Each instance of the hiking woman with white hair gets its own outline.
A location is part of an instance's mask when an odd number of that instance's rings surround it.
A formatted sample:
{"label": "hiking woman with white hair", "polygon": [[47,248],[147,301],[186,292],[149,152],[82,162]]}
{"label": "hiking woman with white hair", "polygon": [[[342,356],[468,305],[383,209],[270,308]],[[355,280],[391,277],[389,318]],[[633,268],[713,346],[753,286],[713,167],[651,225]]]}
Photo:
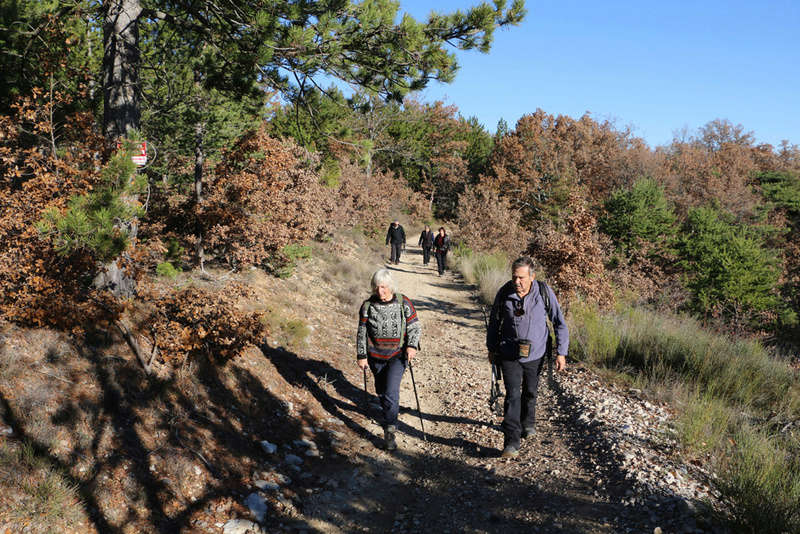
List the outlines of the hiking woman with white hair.
{"label": "hiking woman with white hair", "polygon": [[358,365],[363,371],[369,367],[373,374],[382,410],[384,434],[384,445],[387,450],[393,450],[397,448],[395,437],[399,408],[399,389],[401,380],[408,362],[415,357],[419,347],[421,328],[415,308],[408,298],[395,293],[394,284],[390,271],[383,268],[376,271],[371,278],[372,296],[363,302],[360,309],[356,344]]}

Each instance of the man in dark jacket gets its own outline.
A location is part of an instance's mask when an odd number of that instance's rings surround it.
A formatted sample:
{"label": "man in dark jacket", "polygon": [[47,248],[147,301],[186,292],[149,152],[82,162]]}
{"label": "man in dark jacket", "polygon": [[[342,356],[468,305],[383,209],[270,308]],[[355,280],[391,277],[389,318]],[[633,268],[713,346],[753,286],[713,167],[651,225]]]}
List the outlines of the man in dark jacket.
{"label": "man in dark jacket", "polygon": [[535,408],[539,377],[546,353],[550,346],[550,335],[546,320],[549,316],[555,332],[557,355],[555,364],[557,372],[566,369],[566,359],[569,343],[569,333],[562,311],[552,289],[545,285],[544,289],[548,292],[550,312],[546,312],[545,302],[538,283],[534,283],[535,275],[532,258],[523,255],[512,263],[512,279],[499,290],[494,301],[487,332],[487,346],[490,361],[501,365],[506,391],[503,422],[504,446],[502,457],[512,458],[517,456],[520,446],[520,439],[531,435],[535,430]]}
{"label": "man in dark jacket", "polygon": [[390,261],[394,264],[399,264],[401,252],[404,247],[406,242],[406,238],[404,230],[399,221],[395,220],[391,224],[388,229],[386,237],[386,245],[391,245]]}
{"label": "man in dark jacket", "polygon": [[423,255],[423,264],[428,266],[430,259],[431,251],[433,247],[434,235],[429,225],[425,225],[424,229],[419,239],[418,245],[422,247]]}

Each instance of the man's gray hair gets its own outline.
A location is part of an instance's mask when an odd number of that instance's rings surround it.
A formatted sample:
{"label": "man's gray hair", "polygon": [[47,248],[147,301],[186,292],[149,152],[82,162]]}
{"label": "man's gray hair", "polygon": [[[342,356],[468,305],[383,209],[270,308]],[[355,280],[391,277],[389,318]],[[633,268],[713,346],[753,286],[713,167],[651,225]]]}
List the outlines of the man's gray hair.
{"label": "man's gray hair", "polygon": [[381,285],[385,285],[391,288],[394,293],[394,282],[390,271],[385,268],[381,268],[376,271],[372,276],[371,281],[371,289],[373,293],[376,291],[377,287]]}
{"label": "man's gray hair", "polygon": [[529,256],[520,256],[513,262],[511,268],[512,272],[521,267],[527,266],[531,275],[535,272],[535,268],[533,259]]}

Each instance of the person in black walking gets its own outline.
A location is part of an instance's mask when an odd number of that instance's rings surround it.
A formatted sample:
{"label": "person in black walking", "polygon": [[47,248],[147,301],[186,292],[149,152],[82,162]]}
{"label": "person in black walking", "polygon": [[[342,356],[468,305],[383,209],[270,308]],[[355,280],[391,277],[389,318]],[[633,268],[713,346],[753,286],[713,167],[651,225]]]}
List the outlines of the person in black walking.
{"label": "person in black walking", "polygon": [[418,245],[422,247],[423,255],[423,265],[428,265],[429,263],[434,240],[434,235],[429,225],[425,225],[424,229],[421,234],[419,240]]}
{"label": "person in black walking", "polygon": [[401,254],[406,242],[406,238],[404,230],[398,221],[396,220],[392,222],[387,231],[386,240],[386,245],[391,245],[390,262],[394,264],[399,264]]}
{"label": "person in black walking", "polygon": [[566,359],[569,343],[569,334],[564,316],[554,293],[550,287],[540,282],[534,283],[535,275],[532,258],[523,255],[512,263],[512,279],[499,289],[495,298],[488,326],[486,342],[490,362],[501,365],[506,391],[502,428],[504,433],[504,446],[501,457],[512,458],[518,455],[521,440],[535,432],[535,409],[539,378],[547,352],[551,347],[550,335],[546,319],[550,319],[555,332],[556,354],[555,369],[560,372],[566,369]]}
{"label": "person in black walking", "polygon": [[439,276],[442,276],[446,267],[446,257],[450,244],[450,239],[445,230],[444,227],[440,227],[434,241],[434,246],[438,272]]}

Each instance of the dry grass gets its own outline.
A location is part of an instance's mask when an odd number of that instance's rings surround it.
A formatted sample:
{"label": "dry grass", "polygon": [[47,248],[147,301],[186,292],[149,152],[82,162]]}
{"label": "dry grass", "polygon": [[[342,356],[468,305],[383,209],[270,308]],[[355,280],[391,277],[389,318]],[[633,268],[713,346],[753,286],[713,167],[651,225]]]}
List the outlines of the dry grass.
{"label": "dry grass", "polygon": [[60,472],[49,465],[47,461],[38,457],[30,443],[20,443],[2,442],[0,446],[0,485],[3,489],[3,494],[0,498],[0,504],[6,501],[5,516],[0,509],[0,523],[4,520],[19,525],[26,525],[25,532],[46,534],[63,532],[65,528],[74,528],[84,520],[84,514],[77,488]]}

